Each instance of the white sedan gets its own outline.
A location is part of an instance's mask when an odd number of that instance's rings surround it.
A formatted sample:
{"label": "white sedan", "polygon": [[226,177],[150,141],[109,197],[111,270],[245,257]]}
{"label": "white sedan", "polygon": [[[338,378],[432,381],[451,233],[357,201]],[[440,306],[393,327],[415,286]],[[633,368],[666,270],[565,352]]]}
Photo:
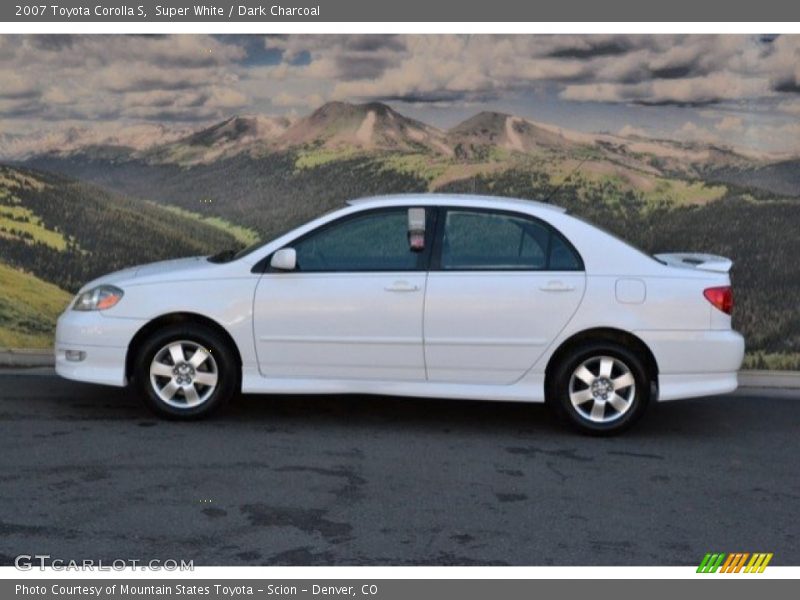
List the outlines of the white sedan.
{"label": "white sedan", "polygon": [[378,197],[353,201],[270,242],[240,252],[162,262],[118,271],[87,284],[57,322],[56,371],[65,378],[118,386],[132,383],[149,406],[163,417],[199,418],[219,408],[237,393],[326,394],[355,393],[547,403],[585,433],[617,433],[637,421],[650,402],[725,393],[734,390],[744,351],[744,339],[731,328],[730,260],[706,254],[667,254],[650,257],[615,237],[551,205],[522,200],[460,195],[421,194]]}

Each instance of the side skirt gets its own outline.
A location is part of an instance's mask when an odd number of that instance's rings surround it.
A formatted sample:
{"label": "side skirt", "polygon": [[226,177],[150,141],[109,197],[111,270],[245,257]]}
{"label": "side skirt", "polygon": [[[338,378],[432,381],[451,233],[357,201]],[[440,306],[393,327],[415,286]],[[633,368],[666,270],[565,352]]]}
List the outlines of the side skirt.
{"label": "side skirt", "polygon": [[398,382],[378,380],[310,379],[265,378],[257,372],[243,372],[242,393],[249,394],[362,394],[394,396],[524,402],[544,403],[544,374],[530,374],[520,381],[511,385],[485,385],[430,382]]}

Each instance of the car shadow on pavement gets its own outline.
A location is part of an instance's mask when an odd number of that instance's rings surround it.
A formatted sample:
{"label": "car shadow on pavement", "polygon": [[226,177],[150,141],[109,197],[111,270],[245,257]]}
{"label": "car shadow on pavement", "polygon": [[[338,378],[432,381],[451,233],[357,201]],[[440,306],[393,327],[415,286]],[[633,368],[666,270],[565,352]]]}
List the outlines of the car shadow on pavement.
{"label": "car shadow on pavement", "polygon": [[[472,432],[476,431],[551,436],[567,435],[587,438],[578,434],[561,422],[542,404],[361,395],[240,395],[230,404],[204,422],[215,426],[260,425],[284,428],[302,424],[323,428],[358,427],[385,429],[399,427],[404,429]],[[0,419],[12,420],[28,407],[36,406],[35,413],[65,420],[138,420],[145,427],[164,422],[148,411],[131,388],[118,388],[67,381],[59,378],[21,375],[3,375],[0,393],[1,410]],[[751,393],[652,404],[640,422],[623,437],[658,436],[734,435],[756,427],[760,430],[795,426],[769,406],[796,402],[790,397],[772,396],[755,391]]]}

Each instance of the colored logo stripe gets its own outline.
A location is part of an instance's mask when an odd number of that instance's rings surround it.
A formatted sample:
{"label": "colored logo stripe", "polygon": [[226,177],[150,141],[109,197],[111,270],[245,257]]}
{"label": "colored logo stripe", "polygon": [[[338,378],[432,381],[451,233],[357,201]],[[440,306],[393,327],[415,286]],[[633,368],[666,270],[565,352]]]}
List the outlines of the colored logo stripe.
{"label": "colored logo stripe", "polygon": [[757,553],[759,554],[754,554],[744,571],[746,573],[763,573],[773,556],[773,553]]}
{"label": "colored logo stripe", "polygon": [[719,570],[720,573],[763,573],[773,556],[773,553],[733,553],[729,554],[723,553],[707,553],[698,567],[696,572],[701,573],[715,573]]}
{"label": "colored logo stripe", "polygon": [[701,563],[697,570],[698,573],[715,573],[727,555],[723,553],[707,553]]}
{"label": "colored logo stripe", "polygon": [[729,554],[727,559],[723,565],[720,573],[728,573],[739,572],[744,565],[745,562],[750,555],[749,553],[737,553],[733,554]]}

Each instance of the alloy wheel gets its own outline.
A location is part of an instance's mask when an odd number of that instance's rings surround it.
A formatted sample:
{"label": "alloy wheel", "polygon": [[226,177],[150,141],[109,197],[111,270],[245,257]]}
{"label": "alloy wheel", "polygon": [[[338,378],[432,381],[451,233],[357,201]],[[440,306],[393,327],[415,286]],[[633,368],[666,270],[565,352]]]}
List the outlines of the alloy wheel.
{"label": "alloy wheel", "polygon": [[618,420],[630,410],[633,405],[636,393],[635,379],[631,370],[622,360],[609,356],[596,356],[583,361],[572,373],[568,389],[570,402],[580,416],[594,423],[603,424]]}
{"label": "alloy wheel", "polygon": [[194,408],[206,402],[216,390],[219,379],[219,371],[215,360],[211,353],[198,343],[190,341],[174,341],[164,346],[154,355],[150,367],[150,382],[154,392],[164,403],[175,408],[183,409]]}

